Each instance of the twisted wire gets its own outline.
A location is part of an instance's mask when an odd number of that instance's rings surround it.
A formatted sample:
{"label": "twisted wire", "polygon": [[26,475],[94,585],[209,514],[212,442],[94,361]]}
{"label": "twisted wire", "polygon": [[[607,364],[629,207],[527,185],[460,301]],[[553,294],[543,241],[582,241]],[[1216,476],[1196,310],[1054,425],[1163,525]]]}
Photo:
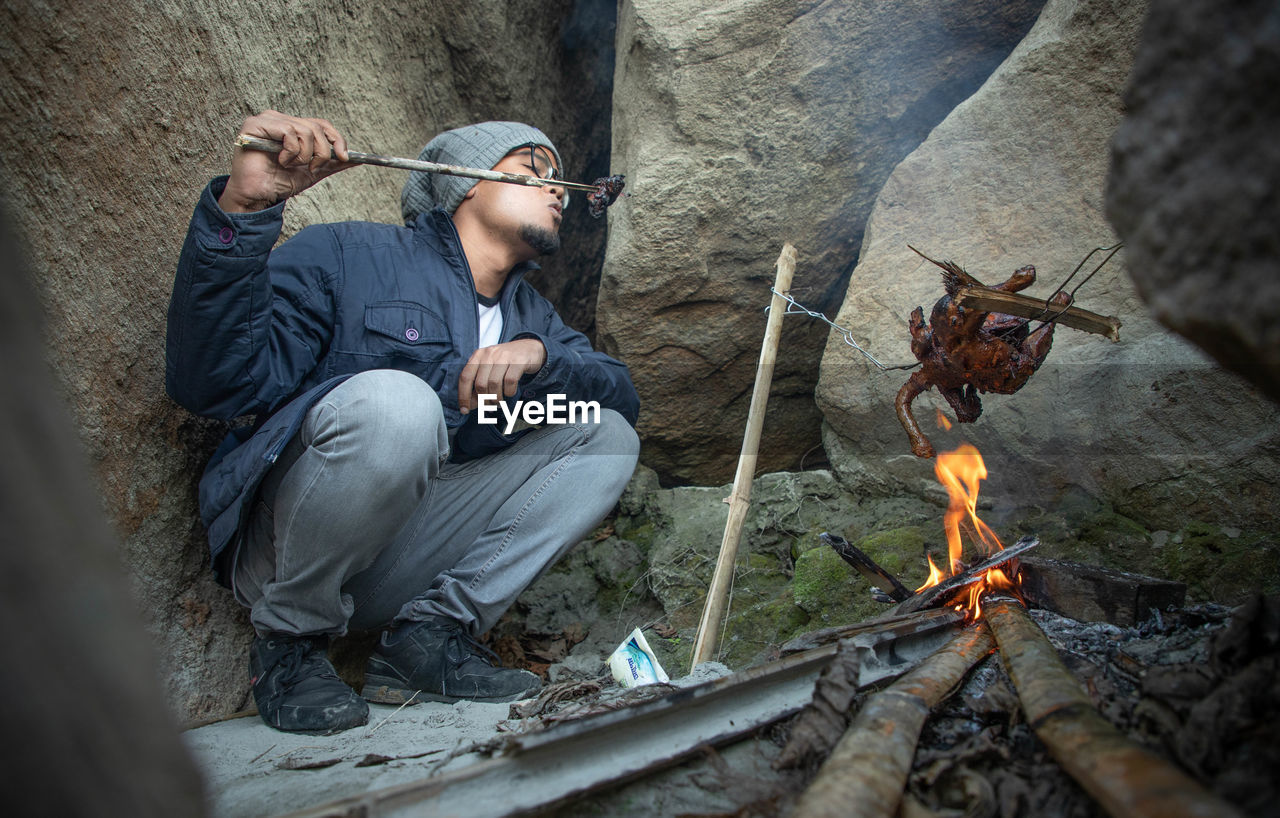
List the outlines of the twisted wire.
{"label": "twisted wire", "polygon": [[788,294],[779,292],[771,286],[771,292],[789,303],[783,315],[802,314],[820,321],[826,324],[840,335],[845,343],[860,353],[879,369],[885,372],[896,370],[909,370],[919,366],[919,362],[909,364],[887,365],[881,362],[859,344],[853,337],[851,331],[832,322],[823,314],[809,309],[798,302]]}

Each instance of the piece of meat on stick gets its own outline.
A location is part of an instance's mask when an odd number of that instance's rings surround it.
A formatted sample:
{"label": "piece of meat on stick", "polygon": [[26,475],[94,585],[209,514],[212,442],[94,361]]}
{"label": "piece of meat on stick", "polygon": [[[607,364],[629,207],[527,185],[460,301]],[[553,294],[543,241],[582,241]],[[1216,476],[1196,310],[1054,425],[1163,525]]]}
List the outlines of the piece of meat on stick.
{"label": "piece of meat on stick", "polygon": [[625,184],[624,175],[613,175],[605,177],[597,178],[593,183],[595,190],[587,194],[590,215],[594,218],[598,218],[602,216],[607,208],[613,204],[621,195]]}

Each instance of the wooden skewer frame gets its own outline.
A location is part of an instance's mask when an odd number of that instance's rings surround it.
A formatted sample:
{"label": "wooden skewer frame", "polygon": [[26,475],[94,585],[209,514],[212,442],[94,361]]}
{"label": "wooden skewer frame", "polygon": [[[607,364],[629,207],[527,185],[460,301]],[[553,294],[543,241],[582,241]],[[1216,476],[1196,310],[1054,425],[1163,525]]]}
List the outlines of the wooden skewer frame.
{"label": "wooden skewer frame", "polygon": [[[533,176],[458,166],[397,157],[390,157],[349,150],[349,161],[356,164],[375,165],[413,171],[434,173],[528,186],[543,187],[553,186],[588,192],[595,192],[598,186],[560,180],[549,180]],[[278,153],[285,148],[281,142],[248,135],[239,134],[234,143],[238,147],[269,153]]]}
{"label": "wooden skewer frame", "polygon": [[983,599],[983,615],[996,638],[1004,665],[1017,691],[1031,728],[1056,760],[1108,813],[1119,818],[1240,818],[1239,811],[1197,783],[1178,768],[1127,738],[1098,713],[1074,676],[1068,670],[1047,638],[1018,601],[1002,596]]}
{"label": "wooden skewer frame", "polygon": [[971,667],[991,652],[994,643],[986,626],[981,623],[960,633],[892,685],[868,699],[797,804],[793,818],[889,818],[897,813],[922,728],[931,710],[952,694]]}
{"label": "wooden skewer frame", "polygon": [[691,668],[712,659],[718,646],[720,627],[732,578],[742,528],[748,508],[765,411],[768,399],[786,302],[779,293],[789,292],[798,256],[793,245],[786,243],[776,263],[776,277],[749,410],[747,424],[735,478],[729,501],[730,510],[715,569],[698,629],[691,661]]}
{"label": "wooden skewer frame", "polygon": [[1032,320],[1045,320],[1056,317],[1056,323],[1076,329],[1102,335],[1114,342],[1119,340],[1118,335],[1121,322],[1115,317],[1105,316],[1076,307],[1047,306],[1044,300],[1017,293],[1010,293],[983,286],[962,286],[957,291],[955,302],[963,308],[1011,315]]}

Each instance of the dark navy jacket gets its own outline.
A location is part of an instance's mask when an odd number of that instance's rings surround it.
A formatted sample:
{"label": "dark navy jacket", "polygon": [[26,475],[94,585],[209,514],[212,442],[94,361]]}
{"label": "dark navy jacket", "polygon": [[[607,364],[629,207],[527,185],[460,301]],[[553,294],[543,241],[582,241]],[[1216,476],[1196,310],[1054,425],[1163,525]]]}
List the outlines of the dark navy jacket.
{"label": "dark navy jacket", "polygon": [[[439,394],[449,428],[454,429],[453,458],[462,461],[496,451],[517,439],[458,411],[457,386],[461,369],[478,346],[477,295],[452,219],[442,209],[421,215],[410,227],[354,222],[309,226],[273,250],[282,226],[283,203],[257,213],[227,214],[216,204],[227,177],[219,177],[205,189],[195,209],[180,258],[168,318],[166,388],[171,398],[194,413],[228,421],[253,414],[257,422],[233,428],[210,462],[200,483],[200,513],[208,531],[214,569],[220,581],[227,582],[224,557],[238,538],[262,478],[300,425],[307,410],[349,375],[372,369],[395,369],[417,374]],[[573,400],[594,400],[636,423],[639,401],[625,365],[592,349],[584,335],[564,325],[551,304],[522,279],[532,263],[513,269],[499,297],[504,321],[501,341],[534,336],[546,346],[547,360],[540,372],[522,378],[519,399],[528,400],[558,392]]]}

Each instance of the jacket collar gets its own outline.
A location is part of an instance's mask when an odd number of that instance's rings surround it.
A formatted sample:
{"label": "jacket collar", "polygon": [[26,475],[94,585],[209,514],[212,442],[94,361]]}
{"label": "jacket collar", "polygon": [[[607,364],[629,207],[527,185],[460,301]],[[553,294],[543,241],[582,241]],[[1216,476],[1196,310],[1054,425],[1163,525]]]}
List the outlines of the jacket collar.
{"label": "jacket collar", "polygon": [[[470,270],[458,234],[450,216],[444,209],[436,207],[427,213],[421,213],[408,225],[414,232],[417,240],[421,241],[448,261],[452,267],[463,272],[470,278]],[[527,261],[518,264],[509,272],[499,297],[504,306],[510,302],[510,295],[527,273],[541,269],[537,262]],[[474,290],[474,281],[470,281],[471,286]]]}

